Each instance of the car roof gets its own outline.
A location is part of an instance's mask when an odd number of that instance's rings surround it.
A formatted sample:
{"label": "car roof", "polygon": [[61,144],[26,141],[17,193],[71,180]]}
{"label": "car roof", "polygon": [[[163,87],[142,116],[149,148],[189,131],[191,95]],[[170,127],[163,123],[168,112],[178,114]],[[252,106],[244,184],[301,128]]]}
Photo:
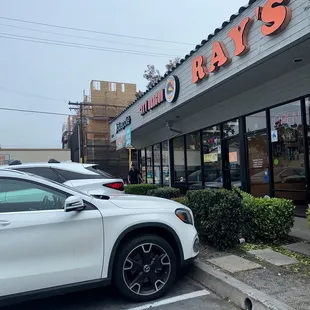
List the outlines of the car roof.
{"label": "car roof", "polygon": [[16,175],[25,175],[25,176],[29,174],[20,171],[8,169],[5,169],[1,167],[0,170],[0,177],[16,177]]}
{"label": "car roof", "polygon": [[0,179],[1,177],[8,178],[18,178],[22,180],[31,181],[33,181],[44,185],[51,186],[56,189],[64,190],[65,191],[74,195],[79,194],[77,195],[91,197],[85,193],[78,190],[51,180],[32,174],[19,171],[10,169],[6,169],[0,168]]}
{"label": "car roof", "polygon": [[28,168],[41,167],[53,167],[61,169],[67,169],[72,170],[70,169],[78,170],[82,170],[82,171],[86,168],[96,166],[96,164],[84,164],[72,162],[51,163],[45,162],[37,162],[35,163],[26,163],[22,164],[10,165],[0,166],[0,169]]}

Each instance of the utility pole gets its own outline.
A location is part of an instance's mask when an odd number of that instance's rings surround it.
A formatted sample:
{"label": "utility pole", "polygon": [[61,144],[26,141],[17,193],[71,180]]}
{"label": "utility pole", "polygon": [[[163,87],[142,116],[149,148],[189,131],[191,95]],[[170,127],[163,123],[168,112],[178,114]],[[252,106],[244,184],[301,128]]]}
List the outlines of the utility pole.
{"label": "utility pole", "polygon": [[79,159],[79,163],[81,160],[83,164],[84,162],[84,133],[83,114],[83,106],[86,104],[83,102],[78,102],[74,103],[72,102],[67,103],[71,106],[78,106],[79,108],[70,108],[70,110],[72,109],[77,110],[79,109],[79,112],[80,126],[78,126],[79,146],[79,154],[80,158]]}

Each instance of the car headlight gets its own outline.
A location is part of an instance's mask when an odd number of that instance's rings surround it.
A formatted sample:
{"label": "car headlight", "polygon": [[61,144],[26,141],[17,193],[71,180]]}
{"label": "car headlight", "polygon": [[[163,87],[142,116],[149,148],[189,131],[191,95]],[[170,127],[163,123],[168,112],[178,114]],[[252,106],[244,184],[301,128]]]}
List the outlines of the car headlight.
{"label": "car headlight", "polygon": [[191,214],[187,209],[180,208],[175,211],[176,216],[183,222],[187,224],[193,225],[193,218]]}

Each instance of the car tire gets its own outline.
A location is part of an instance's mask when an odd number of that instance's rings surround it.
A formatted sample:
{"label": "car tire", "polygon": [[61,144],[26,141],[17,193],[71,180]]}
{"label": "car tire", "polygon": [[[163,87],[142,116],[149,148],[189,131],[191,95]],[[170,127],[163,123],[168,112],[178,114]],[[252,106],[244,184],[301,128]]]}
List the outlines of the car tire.
{"label": "car tire", "polygon": [[169,243],[159,236],[150,234],[139,236],[134,238],[122,245],[117,254],[114,266],[113,281],[120,292],[127,298],[136,302],[145,302],[159,298],[165,294],[171,287],[175,281],[177,270],[177,262],[175,253]]}

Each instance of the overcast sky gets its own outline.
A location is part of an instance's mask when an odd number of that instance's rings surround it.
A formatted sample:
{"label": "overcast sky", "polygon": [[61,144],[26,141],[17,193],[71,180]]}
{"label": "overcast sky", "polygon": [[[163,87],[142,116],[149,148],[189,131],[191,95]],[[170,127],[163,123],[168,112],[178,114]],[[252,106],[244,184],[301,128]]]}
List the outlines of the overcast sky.
{"label": "overcast sky", "polygon": [[[247,3],[247,0],[198,0],[188,1],[172,0],[168,1],[124,0],[109,1],[105,0],[0,0],[0,69],[0,108],[26,109],[69,114],[68,101],[81,101],[84,88],[88,94],[90,80],[103,80],[136,83],[138,89],[145,90],[146,81],[142,78],[143,72],[148,64],[155,64],[160,71],[164,73],[164,66],[172,56],[183,56],[218,27],[242,6]],[[0,110],[0,147],[5,148],[34,148],[61,147],[62,124],[66,121],[66,116],[44,115]],[[27,41],[36,38],[52,40],[124,50],[142,51],[143,55],[133,55],[125,53],[110,52],[61,46],[53,44],[40,44]],[[120,36],[107,35],[63,29],[4,19],[2,17],[75,28],[79,28],[122,35],[186,43],[188,44],[176,44],[145,40],[132,39]],[[159,54],[163,57],[156,57],[150,53]],[[51,32],[68,35],[60,35],[45,32]],[[16,39],[4,38],[8,35]]]}

